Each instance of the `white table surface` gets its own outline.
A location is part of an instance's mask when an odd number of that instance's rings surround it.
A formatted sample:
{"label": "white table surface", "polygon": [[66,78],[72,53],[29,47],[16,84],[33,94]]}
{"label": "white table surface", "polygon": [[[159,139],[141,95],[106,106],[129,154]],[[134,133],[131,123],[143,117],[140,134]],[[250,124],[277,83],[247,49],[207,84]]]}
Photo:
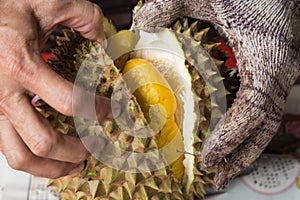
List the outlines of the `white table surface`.
{"label": "white table surface", "polygon": [[46,187],[48,180],[42,178],[34,177],[26,173],[14,170],[9,167],[3,155],[0,153],[0,200],[58,200],[59,198],[55,192],[53,188],[48,188]]}
{"label": "white table surface", "polygon": [[30,181],[30,175],[25,173],[14,170],[11,169],[8,165],[3,155],[0,154],[0,200],[22,200],[27,199],[28,193],[28,189]]}

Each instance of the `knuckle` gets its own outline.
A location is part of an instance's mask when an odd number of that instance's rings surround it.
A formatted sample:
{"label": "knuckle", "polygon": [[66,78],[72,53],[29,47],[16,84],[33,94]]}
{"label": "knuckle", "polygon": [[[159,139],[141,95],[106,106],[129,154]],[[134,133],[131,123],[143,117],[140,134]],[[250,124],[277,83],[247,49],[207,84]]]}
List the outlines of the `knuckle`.
{"label": "knuckle", "polygon": [[42,8],[42,10],[47,10],[47,11],[52,13],[57,12],[57,9],[65,2],[69,2],[67,1],[53,0],[49,0],[47,1],[34,1],[31,3],[35,4],[34,8],[38,10]]}
{"label": "knuckle", "polygon": [[71,111],[73,110],[72,105],[72,97],[71,95],[67,95],[63,98],[62,102],[62,106],[61,110],[62,114],[64,114],[68,116],[71,116],[73,112]]}
{"label": "knuckle", "polygon": [[61,2],[58,0],[51,0],[47,2],[49,4],[46,6],[52,6],[50,7],[48,8],[57,8],[60,4],[61,6]]}
{"label": "knuckle", "polygon": [[[23,101],[27,102],[27,99],[22,93],[18,92],[5,91],[2,93],[3,90],[0,90],[0,121],[7,120],[7,117],[13,117],[15,121],[22,124],[23,123],[26,121],[26,115],[18,115],[16,110],[14,109],[18,108],[15,106],[21,105],[25,102]],[[19,109],[19,111],[21,110],[23,109]]]}
{"label": "knuckle", "polygon": [[[10,55],[6,60],[6,62],[5,67],[9,76],[14,77],[14,79],[21,83],[26,84],[26,83],[35,81],[37,77],[33,66],[32,66],[32,62],[29,54],[31,54],[26,50],[17,50],[20,52],[16,52]],[[28,67],[28,65],[31,65],[31,67]]]}
{"label": "knuckle", "polygon": [[[12,103],[16,103],[16,104],[20,102],[22,98],[21,97],[20,93],[16,92],[9,91],[11,90],[7,88],[3,88],[1,89],[0,90],[0,110],[4,112],[5,112],[11,107]],[[0,113],[1,115],[2,113],[2,112]]]}
{"label": "knuckle", "polygon": [[103,15],[102,9],[98,6],[95,4],[93,6],[94,11],[93,15],[93,19],[95,19],[98,23],[99,19],[102,19]]}
{"label": "knuckle", "polygon": [[8,151],[10,152],[6,152],[5,156],[8,164],[12,169],[19,170],[23,170],[25,167],[27,163],[27,161],[26,156],[22,155],[20,152],[12,151]]}
{"label": "knuckle", "polygon": [[55,141],[50,136],[46,135],[42,136],[40,135],[33,139],[32,141],[29,145],[29,147],[32,153],[40,157],[49,157],[51,154],[55,145]]}
{"label": "knuckle", "polygon": [[[2,111],[6,111],[5,110],[7,106],[10,101],[12,94],[12,93],[7,91],[1,90],[0,93],[0,108]],[[2,115],[2,112],[1,113]]]}
{"label": "knuckle", "polygon": [[83,152],[79,155],[78,156],[76,163],[80,163],[85,161],[88,157],[89,156],[90,156],[89,152],[86,151],[85,153],[85,151]]}
{"label": "knuckle", "polygon": [[66,170],[70,167],[68,165],[70,164],[67,164],[63,165],[63,166],[59,168],[50,175],[53,179],[56,179],[61,177],[64,176],[68,175],[68,170]]}
{"label": "knuckle", "polygon": [[60,168],[55,168],[57,169],[53,169],[53,170],[48,172],[46,177],[50,179],[56,179],[66,175],[68,175],[62,171],[64,170]]}
{"label": "knuckle", "polygon": [[15,52],[10,55],[12,56],[9,56],[6,60],[7,64],[6,62],[6,67],[8,71],[9,74],[19,74],[22,70],[21,65],[22,67],[22,63],[20,59],[16,59],[20,57],[19,53]]}
{"label": "knuckle", "polygon": [[[14,80],[22,82],[25,81],[31,81],[34,77],[36,80],[36,74],[33,66],[31,66],[33,56],[37,55],[37,50],[35,46],[28,43],[33,39],[31,37],[35,38],[35,34],[33,30],[29,28],[25,33],[9,28],[5,31],[8,32],[12,35],[7,37],[5,36],[6,40],[1,39],[1,49],[0,55],[1,59],[0,60],[1,72]],[[6,34],[2,31],[6,30],[2,30],[1,33]],[[4,50],[5,47],[5,52]]]}
{"label": "knuckle", "polygon": [[51,179],[55,179],[60,178],[64,176],[68,175],[68,170],[66,169],[70,168],[67,166],[70,164],[66,164],[56,169],[49,173],[47,177]]}
{"label": "knuckle", "polygon": [[68,175],[64,172],[55,172],[57,173],[52,173],[48,175],[48,178],[51,179],[57,179],[62,177],[63,176]]}

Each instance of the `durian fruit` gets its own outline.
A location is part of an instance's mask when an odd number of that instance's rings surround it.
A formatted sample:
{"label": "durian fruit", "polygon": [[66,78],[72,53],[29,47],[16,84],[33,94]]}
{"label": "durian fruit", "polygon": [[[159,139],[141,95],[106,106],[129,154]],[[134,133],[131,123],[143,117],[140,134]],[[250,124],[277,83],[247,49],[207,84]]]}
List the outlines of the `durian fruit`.
{"label": "durian fruit", "polygon": [[[160,199],[164,198],[169,199],[182,199],[183,197],[180,181],[176,179],[171,171],[168,167],[159,170],[140,173],[127,173],[123,171],[119,171],[103,164],[94,157],[90,157],[84,170],[78,175],[65,177],[55,180],[50,180],[49,185],[56,186],[58,191],[62,193],[62,199]],[[86,89],[89,90],[90,85],[97,85],[97,93],[104,96],[110,96],[113,88],[118,88],[116,96],[121,99],[126,99],[130,116],[133,121],[141,127],[147,123],[142,112],[134,97],[129,93],[121,79],[118,70],[99,44],[79,39],[79,35],[73,32],[67,32],[66,37],[59,42],[60,46],[54,51],[57,56],[49,64],[59,73],[68,80],[75,80],[74,73],[69,73],[69,69],[77,71],[79,66],[83,65],[82,61],[84,56],[88,72],[87,79],[98,80],[94,82],[87,81]],[[104,134],[115,145],[127,150],[140,153],[157,149],[157,145],[154,137],[145,139],[131,136],[124,133],[117,125],[115,121],[102,122],[100,126],[91,122],[84,121],[83,126],[78,128],[87,135]],[[73,135],[75,130],[75,125],[69,117],[65,117],[56,112],[41,101],[37,109],[58,129],[63,133]],[[146,160],[140,163],[133,163],[134,159],[128,157],[125,168],[129,168],[136,169],[138,165],[148,166],[160,164],[161,160],[154,152],[151,157],[151,160]],[[100,156],[108,156],[108,159],[115,159],[123,153],[121,152],[114,152],[108,147],[102,151]],[[68,54],[74,50],[67,47],[74,47],[73,41],[81,41],[75,49],[74,57]],[[60,68],[61,64],[67,60],[69,63],[68,69]],[[97,75],[103,69],[103,77],[91,77]],[[85,81],[81,79],[84,87]],[[104,128],[104,133],[99,130]],[[114,158],[109,158],[110,154]]]}
{"label": "durian fruit", "polygon": [[[170,161],[173,156],[171,155],[176,155],[176,151],[184,152],[183,138],[178,126],[175,114],[177,109],[178,109],[176,97],[173,92],[168,83],[162,76],[158,70],[149,62],[142,59],[135,58],[128,60],[121,73],[131,72],[127,78],[135,85],[142,85],[133,92],[147,120],[150,124],[151,129],[157,132],[155,136],[157,145],[159,149],[164,147],[174,139],[172,146],[164,151],[163,155],[170,165],[170,169],[177,180],[182,180],[184,175],[184,164],[183,166],[184,155],[177,156],[174,162]],[[145,84],[140,83],[141,79]]]}
{"label": "durian fruit", "polygon": [[[180,18],[172,24],[171,29],[188,37],[192,38],[208,52],[214,61],[217,67],[219,74],[214,71],[209,72],[209,69],[205,69],[209,77],[209,79],[214,80],[214,84],[210,85],[197,71],[191,63],[186,62],[186,66],[191,75],[192,83],[194,91],[199,100],[198,104],[199,106],[199,128],[195,131],[194,150],[194,154],[198,155],[201,149],[202,142],[209,133],[209,126],[214,126],[219,120],[224,112],[225,111],[218,107],[218,103],[211,103],[211,96],[220,96],[224,95],[223,90],[216,90],[213,88],[219,84],[224,84],[227,103],[227,107],[230,107],[234,100],[239,86],[239,81],[236,69],[232,69],[226,66],[225,67],[226,55],[219,50],[220,43],[216,40],[216,36],[211,38],[210,32],[213,28],[205,22],[199,20],[188,18]],[[193,184],[189,191],[198,197],[202,197],[205,192],[205,187],[211,187],[214,174],[214,169],[203,170],[200,168],[201,158],[196,156],[195,159],[195,166],[193,170],[194,174],[194,179]],[[188,51],[189,51],[190,46],[186,43],[186,47],[182,47]]]}
{"label": "durian fruit", "polygon": [[[70,200],[75,199],[182,199],[204,198],[206,187],[211,187],[214,170],[201,170],[199,166],[200,160],[198,155],[200,150],[202,141],[208,132],[210,122],[217,121],[220,116],[211,114],[212,110],[217,114],[219,109],[216,105],[211,103],[211,95],[223,95],[214,90],[213,85],[208,85],[194,67],[192,62],[185,61],[184,66],[189,73],[192,87],[198,103],[199,115],[196,119],[199,123],[198,129],[193,132],[193,145],[191,150],[182,149],[182,143],[177,143],[176,149],[179,153],[175,162],[167,162],[168,153],[159,154],[153,150],[162,148],[174,138],[169,136],[168,132],[183,133],[178,135],[184,137],[181,121],[183,116],[179,113],[167,112],[165,106],[158,107],[158,113],[162,114],[164,120],[157,120],[167,122],[160,133],[148,138],[135,137],[120,128],[116,120],[99,123],[83,119],[77,119],[77,124],[69,117],[63,116],[41,101],[37,108],[52,124],[56,129],[65,134],[77,136],[76,128],[83,134],[88,136],[92,135],[104,137],[115,146],[119,147],[119,150],[113,149],[108,145],[100,152],[96,153],[87,160],[85,169],[79,174],[63,177],[49,182],[49,186],[55,186],[62,195],[62,199]],[[114,96],[117,100],[125,100],[130,119],[119,122],[124,125],[129,124],[131,120],[137,133],[148,125],[151,112],[147,112],[143,103],[148,94],[151,103],[152,96],[147,91],[131,94],[129,86],[123,81],[121,72],[126,72],[126,68],[135,68],[143,63],[151,69],[157,62],[148,58],[136,61],[136,57],[143,57],[141,52],[136,52],[125,55],[113,61],[107,54],[109,47],[105,51],[99,43],[87,41],[72,31],[67,31],[64,38],[58,38],[58,46],[53,52],[57,56],[48,63],[55,71],[68,80],[80,82],[82,87],[88,90],[96,89],[96,93],[108,97]],[[227,91],[227,99],[233,99],[238,86],[238,82],[235,77],[230,76],[230,69],[224,66],[225,57],[218,49],[218,43],[208,36],[208,29],[202,29],[201,22],[193,19],[181,18],[170,27],[177,32],[189,35],[208,51],[215,61],[223,78],[219,79],[215,73],[207,69],[208,75],[216,83],[225,82],[225,87]],[[97,158],[117,161],[125,156],[127,161],[122,164],[122,171],[101,162]],[[120,150],[139,153],[151,153],[151,159],[141,160],[126,154]],[[167,85],[162,85],[166,87],[155,89],[164,94],[169,93],[168,98],[173,98],[172,89]],[[193,55],[189,54],[189,44],[181,43],[185,56],[192,56],[188,61],[193,61]],[[172,101],[176,106],[177,111],[181,109],[180,98]],[[83,68],[83,75],[80,80],[76,79],[79,67]],[[151,166],[165,166],[151,172]],[[185,159],[191,161],[192,165],[183,164]],[[172,113],[171,120],[168,120],[167,113]],[[130,34],[125,32],[120,33],[130,38]],[[175,35],[180,42],[181,34]],[[136,41],[131,40],[134,46]],[[168,84],[173,85],[169,80]]]}

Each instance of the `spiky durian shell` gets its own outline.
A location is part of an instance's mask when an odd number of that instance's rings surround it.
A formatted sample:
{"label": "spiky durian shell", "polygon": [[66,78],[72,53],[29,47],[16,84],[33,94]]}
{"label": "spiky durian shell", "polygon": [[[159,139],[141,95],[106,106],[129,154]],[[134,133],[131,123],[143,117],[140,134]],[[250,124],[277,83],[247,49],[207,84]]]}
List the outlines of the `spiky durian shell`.
{"label": "spiky durian shell", "polygon": [[[193,199],[194,195],[198,197],[204,197],[205,193],[205,188],[211,186],[214,170],[199,170],[197,163],[201,162],[196,155],[194,171],[195,179],[190,189],[187,194],[183,187],[174,177],[168,167],[154,172],[135,174],[121,172],[106,166],[93,157],[88,158],[86,169],[79,174],[65,177],[55,180],[50,180],[49,185],[55,186],[62,195],[63,199],[174,199]],[[73,82],[79,67],[87,54],[96,56],[98,60],[92,60],[91,65],[97,63],[98,67],[92,68],[90,74],[91,75],[100,73],[93,73],[93,70],[97,71],[99,65],[105,66],[104,78],[99,77],[100,82],[92,84],[99,84],[97,92],[102,95],[110,97],[112,89],[118,84],[124,84],[117,81],[119,78],[119,74],[118,70],[100,46],[84,39],[74,32],[68,31],[65,35],[65,37],[58,40],[59,46],[54,51],[56,58],[51,60],[50,64],[55,71],[65,78]],[[197,41],[207,50],[214,59],[216,64],[225,80],[225,86],[228,91],[227,95],[227,99],[233,99],[238,86],[237,77],[229,77],[230,69],[223,65],[226,56],[218,50],[218,43],[212,38],[208,37],[208,31],[207,27],[203,28],[200,21],[192,19],[182,18],[172,24],[172,29],[178,32],[189,35]],[[195,71],[191,63],[185,63],[190,72],[195,93],[199,98],[199,107],[201,114],[199,130],[195,133],[194,150],[193,154],[197,155],[200,150],[202,142],[208,130],[208,126],[211,120],[210,112],[212,108],[208,88],[201,76]],[[154,140],[149,139],[146,141],[131,137],[122,133],[113,122],[105,122],[100,125],[106,129],[105,135],[112,141],[123,148],[137,151],[150,149],[156,147]],[[63,133],[76,136],[75,126],[73,120],[58,113],[45,104],[41,102],[39,109],[50,122],[59,130]],[[144,123],[144,117],[134,97],[123,91],[119,94],[125,98],[129,99],[129,104],[132,118],[140,123]],[[95,132],[96,127],[92,126],[85,131],[90,131]]]}
{"label": "spiky durian shell", "polygon": [[[153,172],[133,173],[127,173],[113,169],[103,164],[93,157],[90,157],[87,162],[87,166],[81,173],[76,175],[63,177],[49,182],[49,186],[56,186],[57,190],[62,193],[62,199],[148,199],[182,199],[183,197],[181,184],[175,179],[168,167]],[[130,94],[125,85],[120,78],[118,70],[114,65],[112,60],[108,57],[100,45],[83,39],[77,33],[67,30],[65,39],[59,39],[59,45],[54,52],[57,58],[51,60],[49,64],[55,71],[68,80],[74,81],[77,70],[82,64],[82,60],[88,64],[88,76],[86,80],[80,80],[87,89],[94,84],[98,85],[97,90],[97,94],[109,97],[113,88],[121,88],[115,96],[127,99],[131,118],[142,126],[146,124],[144,116],[134,97]],[[84,126],[77,128],[89,135],[97,133],[101,133],[100,128],[103,128],[105,136],[112,142],[123,149],[136,152],[146,152],[157,147],[154,138],[141,139],[127,135],[120,130],[114,121],[103,122],[98,126],[92,123],[88,127],[85,120]],[[41,101],[38,108],[52,124],[56,128],[65,134],[76,135],[74,123],[70,117],[66,117],[58,113]],[[103,155],[122,156],[120,152],[115,152],[112,154],[111,150],[105,148],[101,151]],[[161,162],[159,155],[153,154],[151,161],[143,161],[155,166],[155,162]],[[126,166],[134,168],[145,163],[130,163],[130,158]],[[64,62],[69,62],[64,68],[61,68]],[[88,81],[88,79],[97,80],[97,83]],[[101,77],[98,70],[104,70]],[[95,75],[100,77],[90,77]]]}
{"label": "spiky durian shell", "polygon": [[[180,33],[197,41],[198,45],[203,47],[210,55],[218,69],[218,74],[213,71],[209,72],[210,69],[207,69],[208,78],[213,81],[213,85],[209,85],[190,62],[186,62],[186,66],[188,69],[191,76],[193,89],[199,100],[198,104],[199,108],[199,117],[198,115],[199,125],[198,129],[194,134],[194,154],[198,155],[201,149],[202,143],[209,131],[209,127],[211,123],[217,124],[222,115],[222,113],[218,106],[213,104],[211,101],[211,95],[221,96],[226,94],[227,106],[230,107],[234,99],[239,86],[239,80],[236,72],[231,76],[232,69],[229,68],[224,64],[227,58],[225,54],[219,50],[220,43],[216,41],[216,36],[210,36],[209,32],[212,28],[209,24],[200,20],[183,17],[177,20],[169,27],[177,33]],[[201,161],[198,156],[195,157],[194,174],[195,178],[189,192],[199,197],[204,197],[206,187],[211,187],[214,174],[214,169],[210,169],[204,170],[200,169],[200,163]],[[182,43],[186,56],[189,56],[189,60],[193,60],[197,55],[191,55],[190,50],[191,47],[189,43]],[[213,88],[219,84],[224,84],[225,90],[225,94],[219,93],[221,91]],[[210,114],[214,112],[214,117]]]}

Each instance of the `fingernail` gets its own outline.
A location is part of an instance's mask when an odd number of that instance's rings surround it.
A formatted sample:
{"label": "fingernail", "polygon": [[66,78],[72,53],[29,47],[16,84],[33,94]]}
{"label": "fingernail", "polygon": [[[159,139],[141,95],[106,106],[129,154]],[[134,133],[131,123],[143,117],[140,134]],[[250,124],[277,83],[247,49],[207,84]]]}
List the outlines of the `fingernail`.
{"label": "fingernail", "polygon": [[76,174],[81,172],[84,168],[85,167],[85,163],[83,163],[79,165],[69,172],[68,175]]}
{"label": "fingernail", "polygon": [[37,101],[40,100],[40,97],[36,95],[32,98],[31,103],[34,107],[37,107]]}

